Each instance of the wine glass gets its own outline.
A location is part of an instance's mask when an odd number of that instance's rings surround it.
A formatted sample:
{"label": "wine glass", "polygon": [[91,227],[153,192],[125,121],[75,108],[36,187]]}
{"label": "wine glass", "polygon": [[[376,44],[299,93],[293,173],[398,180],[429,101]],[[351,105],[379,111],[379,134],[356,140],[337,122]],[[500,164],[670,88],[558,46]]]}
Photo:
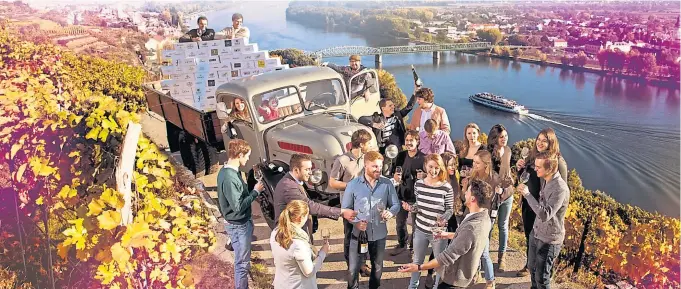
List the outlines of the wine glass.
{"label": "wine glass", "polygon": [[382,217],[382,215],[385,210],[386,209],[384,204],[382,203],[378,203],[377,202],[376,207],[378,211],[380,217],[381,216],[380,224],[381,223],[385,223],[386,221],[386,219]]}
{"label": "wine glass", "polygon": [[527,147],[523,147],[523,149],[521,151],[521,156],[524,161],[528,156],[529,154],[529,149]]}
{"label": "wine glass", "polygon": [[520,175],[519,179],[519,183],[524,184],[529,180],[530,176],[529,172],[526,170]]}
{"label": "wine glass", "polygon": [[321,230],[321,234],[322,238],[328,242],[328,241],[330,238],[330,229],[326,228],[324,228]]}
{"label": "wine glass", "polygon": [[463,179],[464,178],[470,177],[471,171],[471,170],[469,166],[462,166],[460,173],[460,175]]}
{"label": "wine glass", "polygon": [[397,166],[395,169],[395,174],[397,178],[401,179],[403,172],[403,168],[401,166]]}
{"label": "wine glass", "polygon": [[254,177],[258,182],[262,181],[263,177],[263,174],[261,168],[257,164],[253,166]]}

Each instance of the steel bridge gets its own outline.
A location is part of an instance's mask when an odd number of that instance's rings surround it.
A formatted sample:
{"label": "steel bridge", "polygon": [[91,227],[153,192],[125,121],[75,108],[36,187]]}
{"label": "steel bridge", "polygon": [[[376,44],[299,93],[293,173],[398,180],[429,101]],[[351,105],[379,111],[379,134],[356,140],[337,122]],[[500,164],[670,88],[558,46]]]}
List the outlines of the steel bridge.
{"label": "steel bridge", "polygon": [[[382,55],[387,54],[394,54],[417,53],[432,52],[434,60],[439,60],[441,51],[490,51],[494,46],[489,42],[472,42],[470,43],[440,44],[414,45],[408,46],[392,46],[373,48],[375,47],[357,46],[340,46],[328,48],[312,52],[305,52],[305,54],[321,62],[324,57],[340,57],[354,55],[366,56],[371,55],[375,55],[376,67],[380,67],[382,62]],[[504,46],[511,48],[533,48],[528,46]]]}

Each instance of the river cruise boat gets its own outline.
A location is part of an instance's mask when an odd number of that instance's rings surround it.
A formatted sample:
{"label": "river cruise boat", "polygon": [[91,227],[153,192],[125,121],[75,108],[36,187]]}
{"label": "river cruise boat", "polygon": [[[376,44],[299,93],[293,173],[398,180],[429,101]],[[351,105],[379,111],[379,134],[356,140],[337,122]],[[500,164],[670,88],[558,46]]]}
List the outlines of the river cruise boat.
{"label": "river cruise boat", "polygon": [[477,93],[469,97],[470,101],[489,107],[500,110],[508,112],[517,114],[524,115],[529,113],[528,109],[512,100],[508,99],[486,92]]}

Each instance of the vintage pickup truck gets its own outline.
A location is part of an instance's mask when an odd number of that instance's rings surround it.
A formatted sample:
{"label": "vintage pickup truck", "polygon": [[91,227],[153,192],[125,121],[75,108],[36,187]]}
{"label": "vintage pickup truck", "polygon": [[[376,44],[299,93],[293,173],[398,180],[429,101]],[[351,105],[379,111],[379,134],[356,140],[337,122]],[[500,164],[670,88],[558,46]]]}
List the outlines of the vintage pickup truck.
{"label": "vintage pickup truck", "polygon": [[[233,81],[222,85],[216,90],[217,111],[207,113],[199,111],[174,99],[165,93],[152,87],[147,87],[147,98],[150,109],[165,118],[168,130],[168,140],[172,151],[180,151],[184,164],[196,174],[211,173],[217,169],[217,152],[225,149],[225,143],[234,138],[245,139],[253,149],[247,166],[249,187],[256,183],[252,168],[257,165],[263,172],[266,190],[259,199],[262,211],[270,226],[274,226],[273,193],[277,183],[288,170],[288,163],[292,154],[301,153],[312,155],[317,181],[306,185],[310,198],[332,206],[339,205],[338,193],[327,192],[326,186],[329,173],[335,157],[349,151],[352,132],[362,128],[373,134],[369,128],[357,122],[358,118],[379,111],[378,103],[380,99],[378,76],[376,70],[366,70],[353,77],[360,77],[364,74],[371,74],[370,80],[374,85],[368,85],[369,97],[350,98],[351,91],[341,75],[328,67],[300,67],[262,74],[255,77]],[[235,97],[245,102],[251,121],[237,120],[229,117]],[[261,115],[258,109],[263,103],[276,104],[276,113],[265,116]]]}

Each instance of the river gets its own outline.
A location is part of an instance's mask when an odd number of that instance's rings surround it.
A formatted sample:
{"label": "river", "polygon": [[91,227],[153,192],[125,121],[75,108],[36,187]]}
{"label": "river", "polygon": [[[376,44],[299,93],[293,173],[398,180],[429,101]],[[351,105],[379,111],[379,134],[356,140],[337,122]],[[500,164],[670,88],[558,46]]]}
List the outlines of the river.
{"label": "river", "polygon": [[[447,110],[452,126],[452,139],[463,139],[463,127],[470,122],[476,122],[485,133],[496,123],[502,123],[508,130],[511,143],[533,137],[544,127],[553,127],[557,132],[561,149],[570,169],[576,168],[586,188],[604,191],[619,201],[679,218],[680,138],[680,90],[637,83],[633,81],[537,65],[452,52],[443,54],[439,62],[434,64],[431,53],[392,55],[383,56],[383,68],[395,75],[401,89],[410,95],[413,90],[413,81],[409,65],[414,65],[426,85],[434,90],[436,103]],[[286,19],[287,2],[247,2],[225,10],[206,13],[211,28],[218,29],[231,25],[231,14],[238,11],[244,15],[244,23],[251,31],[251,42],[258,43],[260,49],[295,48],[312,51],[330,47],[348,45],[374,46],[405,45],[404,40],[369,38],[345,32],[306,27]],[[474,105],[467,100],[469,95],[483,90],[511,98],[526,106],[531,112],[531,116],[519,116]],[[373,56],[363,57],[363,63],[370,68],[375,64]],[[346,64],[347,58],[329,59],[323,60]]]}

